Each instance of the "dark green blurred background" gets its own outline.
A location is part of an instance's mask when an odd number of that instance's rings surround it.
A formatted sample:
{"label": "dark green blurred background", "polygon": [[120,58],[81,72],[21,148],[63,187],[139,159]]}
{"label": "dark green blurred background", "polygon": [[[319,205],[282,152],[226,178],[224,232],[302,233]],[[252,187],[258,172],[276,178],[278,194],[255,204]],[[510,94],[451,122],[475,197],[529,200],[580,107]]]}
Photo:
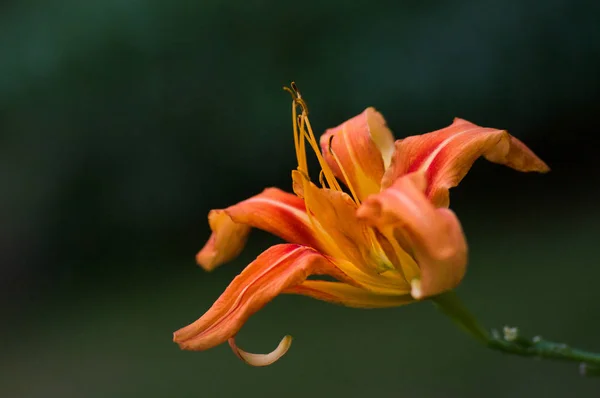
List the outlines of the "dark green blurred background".
{"label": "dark green blurred background", "polygon": [[273,367],[255,369],[242,364],[225,345],[203,353],[182,352],[171,340],[173,331],[199,317],[245,264],[276,240],[257,231],[241,258],[209,275],[194,264],[194,255],[210,234],[205,216],[211,208],[225,207],[273,185],[290,190],[290,170],[295,167],[289,111],[291,98],[280,87],[296,79],[310,106],[313,125],[321,132],[373,105],[384,114],[397,137],[430,131],[448,125],[456,115],[482,125],[507,129],[534,149],[554,169],[549,175],[525,175],[480,161],[452,196],[452,206],[462,219],[471,248],[470,269],[459,293],[487,326],[517,325],[524,331],[600,352],[599,230],[597,149],[594,145],[600,101],[600,35],[598,2],[560,0],[518,1],[466,0],[453,1],[204,1],[126,0],[14,1],[0,2],[0,341],[0,396],[7,397],[535,397],[600,396],[600,381],[579,378],[576,365],[540,362],[485,351],[426,303],[387,310],[353,310],[292,296],[281,296],[252,318],[237,338],[241,346],[253,352],[269,352],[285,333],[296,337],[289,354]]}

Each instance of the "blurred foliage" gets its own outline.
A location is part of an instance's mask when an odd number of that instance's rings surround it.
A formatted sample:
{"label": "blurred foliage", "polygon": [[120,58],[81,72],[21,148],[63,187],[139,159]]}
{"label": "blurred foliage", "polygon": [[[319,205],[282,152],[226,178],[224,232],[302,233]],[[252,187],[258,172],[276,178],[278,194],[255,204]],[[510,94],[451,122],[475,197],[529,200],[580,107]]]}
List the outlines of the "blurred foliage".
{"label": "blurred foliage", "polygon": [[223,348],[200,354],[180,353],[170,341],[170,332],[203,312],[240,268],[265,246],[264,235],[254,235],[247,255],[232,266],[206,276],[194,267],[193,256],[208,235],[207,210],[224,207],[273,185],[288,189],[294,161],[288,97],[280,87],[296,79],[309,104],[313,125],[319,130],[334,126],[371,105],[381,110],[398,137],[435,130],[459,115],[481,125],[506,128],[526,142],[554,168],[549,176],[520,175],[491,165],[478,165],[452,199],[463,221],[474,253],[464,293],[491,324],[510,319],[537,332],[550,329],[553,338],[593,345],[600,326],[589,314],[598,313],[598,293],[591,281],[598,277],[595,225],[598,220],[592,139],[598,107],[600,55],[599,4],[581,1],[330,1],[279,2],[275,1],[31,0],[0,3],[0,282],[4,341],[15,342],[11,351],[0,360],[1,396],[201,396],[230,396],[248,392],[271,395],[360,396],[371,392],[384,396],[582,396],[598,389],[559,365],[531,363],[486,352],[467,341],[425,306],[377,312],[349,311],[298,298],[281,298],[252,320],[241,339],[268,349],[281,332],[303,332],[283,363],[267,370],[247,369]]}

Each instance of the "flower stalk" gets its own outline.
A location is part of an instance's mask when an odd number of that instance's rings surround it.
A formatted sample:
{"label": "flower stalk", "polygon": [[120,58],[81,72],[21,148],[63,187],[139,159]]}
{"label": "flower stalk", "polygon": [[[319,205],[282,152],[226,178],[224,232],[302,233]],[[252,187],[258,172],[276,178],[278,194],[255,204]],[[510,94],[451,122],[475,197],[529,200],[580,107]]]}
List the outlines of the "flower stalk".
{"label": "flower stalk", "polygon": [[528,339],[520,334],[518,328],[505,327],[502,334],[495,329],[488,333],[452,290],[437,296],[432,299],[438,309],[472,337],[487,347],[507,354],[544,359],[580,363],[579,371],[583,376],[594,377],[600,377],[600,353],[594,353],[575,348],[563,343],[552,342],[537,336]]}

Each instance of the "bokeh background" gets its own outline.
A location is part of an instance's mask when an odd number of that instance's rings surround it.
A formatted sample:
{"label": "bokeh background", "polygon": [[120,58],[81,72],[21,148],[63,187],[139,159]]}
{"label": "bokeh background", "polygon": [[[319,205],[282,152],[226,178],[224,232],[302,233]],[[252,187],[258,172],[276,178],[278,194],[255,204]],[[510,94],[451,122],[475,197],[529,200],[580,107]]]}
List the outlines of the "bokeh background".
{"label": "bokeh background", "polygon": [[194,257],[209,235],[207,211],[232,204],[271,186],[291,189],[290,171],[295,167],[289,111],[291,98],[280,87],[296,79],[310,107],[313,126],[322,132],[373,105],[383,113],[398,138],[447,126],[456,115],[486,126],[506,128],[536,151],[552,168],[550,175],[527,175],[480,161],[452,196],[452,206],[462,220],[471,248],[470,269],[458,292],[488,327],[518,326],[525,332],[600,352],[600,266],[597,152],[600,76],[599,9],[595,2],[565,0],[525,1],[460,0],[452,1],[207,1],[118,0],[10,1],[0,4],[0,397],[365,397],[575,397],[600,395],[600,381],[579,377],[577,366],[504,356],[478,346],[427,303],[386,310],[352,310],[293,296],[281,296],[252,318],[237,338],[241,346],[253,352],[269,352],[285,333],[296,337],[289,354],[272,367],[257,369],[242,364],[225,345],[203,353],[182,352],[171,340],[171,332],[201,316],[243,266],[277,239],[256,231],[242,257],[208,275],[195,265]]}

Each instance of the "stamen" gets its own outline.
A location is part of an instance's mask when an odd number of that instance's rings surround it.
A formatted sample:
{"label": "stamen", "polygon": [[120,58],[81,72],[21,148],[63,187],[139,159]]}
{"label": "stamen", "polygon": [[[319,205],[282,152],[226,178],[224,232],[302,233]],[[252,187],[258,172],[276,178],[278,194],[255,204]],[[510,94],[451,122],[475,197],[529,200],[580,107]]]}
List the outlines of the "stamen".
{"label": "stamen", "polygon": [[295,131],[298,135],[297,140],[298,138],[298,147],[297,151],[298,165],[298,169],[308,176],[308,168],[306,154],[304,134],[304,120],[298,116],[299,123],[297,125],[299,128],[300,132]]}
{"label": "stamen", "polygon": [[346,182],[346,184],[350,191],[352,195],[353,199],[357,205],[360,205],[361,203],[354,189],[353,188],[349,178],[342,165],[339,159],[333,150],[332,146],[332,142],[335,135],[331,135],[329,140],[328,147],[329,152],[332,156],[339,168]]}
{"label": "stamen", "polygon": [[285,87],[284,85],[283,90],[291,94],[293,100],[295,101],[296,97],[296,93],[293,90],[286,86]]}
{"label": "stamen", "polygon": [[292,80],[291,85],[292,89],[298,94],[298,98],[300,95],[300,93],[295,82],[293,81]]}
{"label": "stamen", "polygon": [[292,81],[290,85],[291,85],[292,89],[295,94],[295,100],[302,109],[304,114],[305,112],[307,116],[308,114],[308,108],[306,103],[303,99],[299,90],[295,82]]}
{"label": "stamen", "polygon": [[[304,125],[303,116],[309,112],[305,101],[301,97],[301,95],[294,81],[291,84],[291,88],[287,87],[283,87],[284,91],[288,92],[292,97],[292,121],[294,136],[294,142],[298,166],[299,170],[308,175],[308,170],[306,156],[304,138]],[[301,107],[302,115],[297,114],[297,107]]]}
{"label": "stamen", "polygon": [[333,173],[322,156],[320,148],[317,142],[311,127],[310,122],[306,114],[304,112],[302,115],[304,122],[304,124],[308,131],[303,129],[302,133],[315,153],[330,188],[338,191],[342,191],[341,187],[335,177]]}
{"label": "stamen", "polygon": [[412,280],[420,277],[420,269],[418,265],[412,257],[401,247],[396,239],[395,239],[392,228],[386,228],[388,229],[379,230],[382,234],[388,241],[391,245],[398,259],[399,264],[397,269],[407,282],[411,283]]}
{"label": "stamen", "polygon": [[392,271],[397,272],[396,268],[393,266],[388,257],[377,238],[373,229],[368,227],[367,232],[368,238],[371,244],[371,248],[372,252],[376,254],[379,259],[383,259],[388,260],[383,262],[377,262],[375,270],[379,275],[387,271]]}
{"label": "stamen", "polygon": [[[292,116],[294,132],[294,141],[298,165],[298,169],[308,174],[307,163],[305,149],[305,139],[306,139],[316,155],[320,165],[324,176],[330,189],[341,191],[342,190],[333,173],[321,155],[321,151],[312,130],[308,116],[308,108],[306,103],[302,97],[295,82],[290,83],[291,88],[283,87],[291,95],[293,100],[292,107]],[[301,115],[298,115],[297,107],[301,108]]]}
{"label": "stamen", "polygon": [[[292,106],[292,119],[294,135],[294,141],[298,165],[298,170],[303,177],[302,182],[305,192],[307,192],[306,185],[311,183],[309,177],[306,154],[306,140],[314,152],[321,167],[319,178],[322,188],[327,186],[333,190],[342,191],[341,187],[327,164],[321,154],[320,148],[313,133],[308,117],[308,109],[306,103],[302,98],[296,85],[293,81],[290,88],[284,86],[284,90],[290,93],[293,99]],[[322,226],[315,218],[308,205],[308,201],[305,199],[306,212],[313,229],[321,241],[325,242],[328,247],[335,252],[336,257],[345,258],[345,255]],[[301,110],[301,115],[298,115],[298,106]]]}
{"label": "stamen", "polygon": [[324,173],[322,169],[319,174],[319,181],[322,188],[327,188],[326,184],[324,180]]}

